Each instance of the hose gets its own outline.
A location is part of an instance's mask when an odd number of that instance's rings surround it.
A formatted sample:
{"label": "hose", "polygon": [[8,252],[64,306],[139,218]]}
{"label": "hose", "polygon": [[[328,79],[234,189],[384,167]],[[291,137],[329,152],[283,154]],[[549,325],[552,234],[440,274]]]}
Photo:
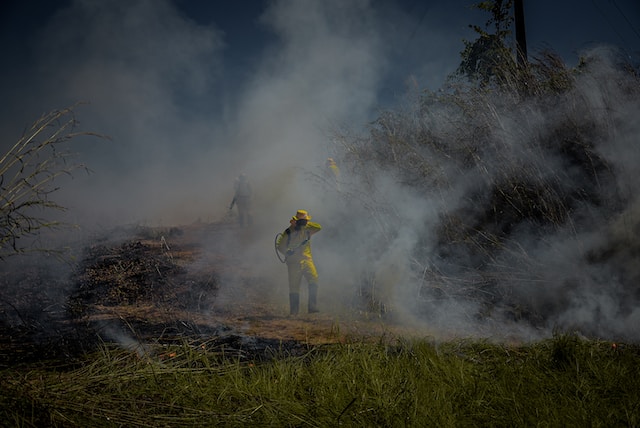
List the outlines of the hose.
{"label": "hose", "polygon": [[274,245],[276,254],[281,263],[285,263],[286,262],[286,258],[282,258],[281,254],[278,250],[277,245],[279,239],[282,235],[282,233],[277,233],[276,237],[275,238]]}
{"label": "hose", "polygon": [[282,233],[278,233],[275,238],[275,243],[274,243],[277,256],[279,260],[283,263],[287,262],[286,261],[287,256],[292,254],[300,248],[307,244],[310,240],[310,237],[309,237],[303,241],[294,248],[287,251],[287,254],[284,259],[281,257],[281,253],[278,251],[277,244],[279,237],[282,236]]}

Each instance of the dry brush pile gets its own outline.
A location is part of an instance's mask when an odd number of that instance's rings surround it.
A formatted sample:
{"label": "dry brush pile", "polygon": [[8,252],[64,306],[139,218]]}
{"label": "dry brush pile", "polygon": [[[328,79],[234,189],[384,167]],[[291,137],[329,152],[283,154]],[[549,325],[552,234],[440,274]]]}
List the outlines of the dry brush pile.
{"label": "dry brush pile", "polygon": [[[455,79],[439,93],[419,93],[402,109],[385,112],[372,124],[369,134],[359,138],[337,136],[342,143],[341,163],[351,176],[351,188],[345,180],[344,193],[361,204],[363,211],[377,226],[374,258],[380,258],[403,239],[407,267],[413,279],[397,286],[413,289],[401,291],[416,298],[415,311],[427,313],[434,312],[433,301],[455,300],[475,303],[476,319],[501,318],[522,320],[536,326],[576,327],[587,334],[624,334],[623,321],[635,317],[635,305],[640,299],[636,290],[640,275],[635,262],[640,246],[628,237],[638,231],[635,175],[637,160],[637,118],[640,111],[640,81],[637,69],[612,53],[590,52],[576,68],[567,68],[555,54],[545,51],[523,69],[502,70],[504,79],[478,85]],[[411,224],[415,238],[404,239],[401,225]],[[589,315],[579,320],[571,311],[585,308]]]}
{"label": "dry brush pile", "polygon": [[[36,257],[16,259],[0,277],[1,292],[0,309],[0,347],[2,351],[2,360],[11,361],[85,352],[110,339],[101,332],[105,329],[135,329],[127,333],[148,339],[169,331],[184,335],[201,334],[201,328],[186,318],[182,319],[158,316],[183,310],[196,314],[201,306],[214,300],[219,285],[215,265],[202,272],[189,272],[186,268],[198,254],[198,248],[190,244],[174,244],[170,247],[165,239],[149,239],[150,229],[136,228],[128,231],[127,237],[111,241],[96,238],[96,243],[85,247],[77,264],[66,265]],[[150,307],[149,320],[135,308]],[[173,242],[181,229],[173,229],[168,236]]]}

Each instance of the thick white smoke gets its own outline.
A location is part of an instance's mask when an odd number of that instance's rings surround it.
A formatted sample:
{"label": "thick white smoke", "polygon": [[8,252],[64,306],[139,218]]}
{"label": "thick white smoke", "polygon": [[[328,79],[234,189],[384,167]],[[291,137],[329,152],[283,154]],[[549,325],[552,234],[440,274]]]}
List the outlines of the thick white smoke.
{"label": "thick white smoke", "polygon": [[[360,221],[369,221],[371,243],[357,233],[350,239],[376,246],[359,265],[376,275],[367,284],[401,316],[424,318],[427,326],[437,326],[454,334],[504,337],[509,334],[531,338],[549,335],[555,329],[575,330],[591,335],[638,340],[636,328],[638,296],[634,284],[638,277],[632,237],[637,235],[637,182],[635,173],[640,156],[637,148],[638,122],[637,80],[609,50],[599,49],[585,52],[586,64],[572,76],[572,88],[562,93],[519,101],[507,93],[469,93],[458,98],[463,108],[452,108],[447,102],[427,104],[423,101],[400,115],[386,117],[358,147],[356,162],[361,168],[357,177],[364,181],[349,190],[354,195],[365,186],[360,198],[374,213],[360,213]],[[527,213],[537,213],[523,221]]]}

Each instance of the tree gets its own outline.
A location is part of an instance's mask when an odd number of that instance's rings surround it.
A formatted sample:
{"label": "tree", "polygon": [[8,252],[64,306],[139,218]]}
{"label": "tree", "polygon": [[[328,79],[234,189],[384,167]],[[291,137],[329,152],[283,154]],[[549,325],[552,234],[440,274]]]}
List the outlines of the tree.
{"label": "tree", "polygon": [[54,211],[64,211],[67,209],[50,198],[59,189],[54,182],[62,175],[71,176],[74,171],[81,169],[88,170],[85,165],[73,161],[73,155],[64,144],[72,139],[83,135],[100,136],[89,132],[74,132],[77,124],[72,107],[46,114],[32,124],[21,137],[0,159],[0,259],[28,252],[42,252],[60,254],[59,250],[44,247],[34,239],[44,230],[53,229],[65,225],[61,222],[49,219],[47,213]]}
{"label": "tree", "polygon": [[[513,0],[495,0],[476,3],[473,7],[490,13],[491,17],[485,24],[486,30],[477,25],[468,25],[480,36],[474,41],[463,40],[465,48],[461,53],[462,60],[455,74],[465,76],[473,81],[478,81],[484,86],[496,79],[499,83],[508,79],[509,73],[517,68],[509,44],[509,39],[512,35],[511,26],[513,19],[511,12],[513,5]],[[493,32],[487,31],[493,27]]]}

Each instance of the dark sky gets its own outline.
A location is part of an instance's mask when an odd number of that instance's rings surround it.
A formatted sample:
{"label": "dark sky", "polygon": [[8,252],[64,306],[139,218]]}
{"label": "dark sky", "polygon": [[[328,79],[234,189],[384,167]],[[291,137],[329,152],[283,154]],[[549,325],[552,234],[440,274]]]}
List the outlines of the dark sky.
{"label": "dark sky", "polygon": [[[575,63],[579,51],[590,46],[603,43],[617,46],[636,62],[640,61],[640,2],[633,0],[524,0],[526,28],[529,46],[532,51],[549,47],[562,54],[570,64]],[[255,52],[269,36],[261,27],[258,18],[265,10],[269,0],[248,0],[236,2],[214,2],[203,0],[175,0],[177,5],[192,18],[202,24],[219,26],[225,33],[232,52]],[[383,12],[387,10],[385,3],[392,4],[415,19],[403,29],[407,34],[406,45],[421,45],[420,37],[428,33],[428,27],[437,24],[459,42],[469,36],[467,25],[472,24],[484,24],[486,16],[472,9],[473,0],[436,1],[430,0],[398,0],[392,1],[374,0],[370,2]],[[461,44],[459,49],[451,53],[454,57],[462,48]]]}
{"label": "dark sky", "polygon": [[[529,50],[532,55],[542,49],[550,48],[563,56],[569,65],[576,64],[580,51],[591,46],[602,44],[617,46],[633,62],[640,63],[640,2],[633,0],[572,0],[568,1],[538,0],[524,0],[525,24]],[[403,74],[415,74],[428,57],[440,57],[450,68],[456,65],[463,47],[462,39],[471,40],[475,35],[467,26],[473,24],[483,25],[489,16],[470,7],[476,2],[469,0],[440,1],[418,0],[372,0],[372,4],[379,9],[379,13],[388,17],[391,31],[401,35],[395,48],[399,67],[390,74],[401,81]],[[251,65],[251,59],[272,40],[271,34],[260,24],[259,17],[268,6],[269,0],[248,0],[236,2],[214,2],[203,0],[176,0],[176,4],[191,18],[204,25],[217,25],[224,33],[228,48],[227,56],[238,68],[238,72],[242,72],[243,67]],[[446,44],[447,50],[422,49],[429,41],[433,27],[453,44]],[[396,13],[412,17],[406,22],[400,19],[395,26],[393,20]],[[399,12],[389,12],[390,5],[397,7]],[[437,86],[438,80],[431,83]]]}
{"label": "dark sky", "polygon": [[[462,39],[474,38],[474,33],[467,28],[469,24],[483,25],[488,16],[471,8],[473,0],[436,1],[419,0],[371,0],[370,3],[387,22],[388,39],[394,39],[397,67],[390,70],[390,75],[399,80],[410,74],[421,76],[431,87],[441,82],[443,75],[453,70],[463,48]],[[541,49],[550,48],[561,54],[569,64],[576,64],[579,51],[597,44],[615,45],[634,62],[640,62],[640,2],[633,0],[572,0],[559,2],[551,0],[524,0],[528,46],[531,54]],[[223,55],[229,69],[226,78],[239,78],[254,66],[260,55],[276,38],[260,21],[260,17],[269,6],[270,0],[214,1],[202,0],[172,0],[176,7],[189,18],[201,25],[215,28],[220,32],[225,44]],[[71,0],[8,0],[3,3],[0,15],[0,45],[5,52],[5,58],[13,58],[3,68],[3,74],[22,73],[30,61],[37,61],[32,51],[34,40],[44,36],[39,32],[53,13],[71,4]],[[431,42],[435,30],[446,41],[435,48]],[[425,73],[425,65],[437,63],[446,69]]]}
{"label": "dark sky", "polygon": [[[543,0],[524,0],[526,27],[530,45],[534,49],[549,46],[566,56],[570,62],[578,50],[596,43],[604,43],[617,45],[637,60],[640,53],[640,2],[632,0],[567,0],[563,1]],[[269,0],[247,0],[235,2],[214,2],[203,0],[174,0],[177,6],[199,23],[217,25],[227,34],[232,50],[248,50],[255,49],[261,44],[254,36],[267,37],[260,29],[258,18],[266,8]],[[425,27],[437,21],[448,26],[453,33],[457,32],[462,35],[467,24],[483,24],[482,18],[479,22],[473,19],[482,16],[470,11],[474,0],[452,1],[406,0],[397,0],[391,2],[415,18],[414,26],[406,29],[412,34],[409,43],[416,43],[413,38],[418,37]],[[371,2],[384,10],[384,1],[375,0]]]}

